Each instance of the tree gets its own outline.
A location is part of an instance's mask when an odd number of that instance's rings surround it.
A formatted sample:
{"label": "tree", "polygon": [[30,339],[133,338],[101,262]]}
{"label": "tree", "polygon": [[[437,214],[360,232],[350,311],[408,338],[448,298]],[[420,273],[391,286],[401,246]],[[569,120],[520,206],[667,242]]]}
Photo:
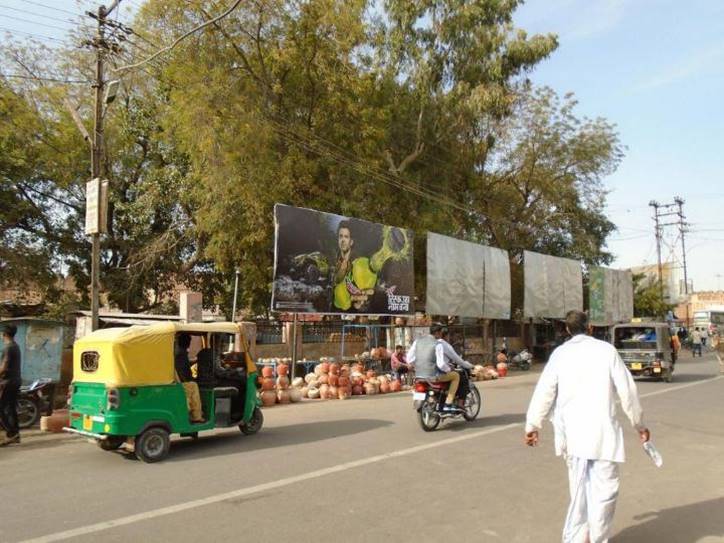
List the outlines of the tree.
{"label": "tree", "polygon": [[644,274],[633,274],[634,294],[634,317],[648,317],[663,318],[667,312],[673,309],[676,305],[667,303],[663,297],[661,285],[658,280],[652,280]]}

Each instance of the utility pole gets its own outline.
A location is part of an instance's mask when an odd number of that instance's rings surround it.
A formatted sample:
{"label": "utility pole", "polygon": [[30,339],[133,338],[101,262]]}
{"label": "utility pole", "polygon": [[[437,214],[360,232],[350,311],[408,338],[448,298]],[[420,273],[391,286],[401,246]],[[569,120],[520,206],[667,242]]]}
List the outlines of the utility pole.
{"label": "utility pole", "polygon": [[[103,139],[104,101],[103,94],[105,86],[104,75],[104,58],[107,47],[105,42],[104,29],[106,18],[118,5],[121,0],[114,0],[109,9],[102,5],[98,7],[96,16],[97,22],[97,31],[93,46],[96,51],[96,59],[95,80],[92,86],[94,90],[94,120],[91,144],[91,179],[101,178],[104,140]],[[100,226],[97,232],[92,234],[91,277],[91,322],[93,331],[98,330],[99,320],[99,300],[100,236]],[[99,210],[102,205],[99,201]]]}
{"label": "utility pole", "polygon": [[659,220],[659,209],[661,206],[657,201],[652,200],[649,204],[654,210],[655,231],[657,252],[658,272],[658,279],[660,295],[662,301],[664,297],[663,288],[663,272],[661,256],[661,228]]}
{"label": "utility pole", "polygon": [[682,198],[678,196],[674,198],[674,203],[678,206],[678,210],[677,214],[679,219],[678,225],[681,239],[682,251],[682,258],[684,277],[684,290],[686,297],[686,326],[689,327],[689,288],[687,268],[686,253],[685,238],[686,228],[689,224],[685,222],[685,217],[683,213],[683,205],[685,202]]}

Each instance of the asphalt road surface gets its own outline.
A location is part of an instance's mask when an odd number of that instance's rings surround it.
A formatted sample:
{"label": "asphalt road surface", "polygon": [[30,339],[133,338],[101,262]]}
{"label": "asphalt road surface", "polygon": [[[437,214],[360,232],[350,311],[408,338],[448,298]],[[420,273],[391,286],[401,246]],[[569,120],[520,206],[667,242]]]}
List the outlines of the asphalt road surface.
{"label": "asphalt road surface", "polygon": [[[0,449],[0,541],[143,541],[204,542],[232,540],[315,542],[558,542],[568,500],[566,474],[562,459],[554,457],[550,425],[542,431],[542,445],[534,449],[522,445],[524,414],[538,374],[514,372],[513,376],[493,382],[477,383],[483,395],[483,412],[475,423],[449,422],[432,434],[420,430],[409,393],[343,401],[311,402],[265,410],[266,424],[257,436],[244,436],[234,429],[221,430],[197,440],[175,439],[166,462],[147,465],[122,452],[105,452],[81,438],[61,434],[26,438],[21,445]],[[666,542],[679,543],[724,541],[724,379],[714,354],[692,360],[687,353],[680,362],[673,383],[638,381],[646,419],[665,465],[657,469],[642,451],[635,432],[625,422],[628,460],[621,468],[622,482],[613,543]]]}

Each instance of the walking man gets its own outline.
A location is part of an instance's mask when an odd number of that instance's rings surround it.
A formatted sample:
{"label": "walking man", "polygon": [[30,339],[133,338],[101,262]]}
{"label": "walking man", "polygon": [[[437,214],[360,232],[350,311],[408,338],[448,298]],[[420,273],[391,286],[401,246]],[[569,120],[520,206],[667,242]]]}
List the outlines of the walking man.
{"label": "walking man", "polygon": [[607,543],[611,532],[619,486],[619,464],[625,461],[623,433],[616,415],[616,398],[620,400],[622,410],[639,434],[642,444],[650,439],[649,430],[642,425],[642,410],[634,381],[612,344],[589,337],[588,315],[579,311],[570,311],[566,316],[566,327],[572,338],[554,351],[541,376],[535,390],[527,413],[525,443],[530,446],[537,445],[544,418],[552,412],[556,454],[565,458],[568,468],[570,501],[562,537],[563,543]]}
{"label": "walking man", "polygon": [[691,334],[692,342],[692,357],[695,357],[698,351],[699,356],[702,357],[702,336],[700,331],[697,326]]}
{"label": "walking man", "polygon": [[17,329],[14,325],[6,325],[3,332],[3,341],[5,345],[0,362],[0,419],[6,431],[6,438],[0,442],[0,446],[6,446],[13,443],[20,443],[17,409],[18,394],[21,386],[21,352],[14,339]]}

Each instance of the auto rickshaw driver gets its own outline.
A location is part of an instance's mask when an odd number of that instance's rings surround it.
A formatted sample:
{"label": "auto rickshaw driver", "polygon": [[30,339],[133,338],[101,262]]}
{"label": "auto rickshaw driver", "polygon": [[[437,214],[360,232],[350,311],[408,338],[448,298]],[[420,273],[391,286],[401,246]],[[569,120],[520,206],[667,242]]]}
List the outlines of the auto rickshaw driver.
{"label": "auto rickshaw driver", "polygon": [[232,400],[232,416],[236,418],[243,416],[245,402],[247,377],[246,364],[244,353],[231,351],[223,354],[219,363],[214,370],[217,386],[227,386],[237,388],[237,395]]}
{"label": "auto rickshaw driver", "polygon": [[191,336],[187,333],[183,332],[176,335],[174,349],[174,365],[176,377],[182,384],[186,398],[191,422],[197,424],[206,422],[203,416],[201,399],[198,384],[194,381],[189,358],[188,351],[191,344]]}

